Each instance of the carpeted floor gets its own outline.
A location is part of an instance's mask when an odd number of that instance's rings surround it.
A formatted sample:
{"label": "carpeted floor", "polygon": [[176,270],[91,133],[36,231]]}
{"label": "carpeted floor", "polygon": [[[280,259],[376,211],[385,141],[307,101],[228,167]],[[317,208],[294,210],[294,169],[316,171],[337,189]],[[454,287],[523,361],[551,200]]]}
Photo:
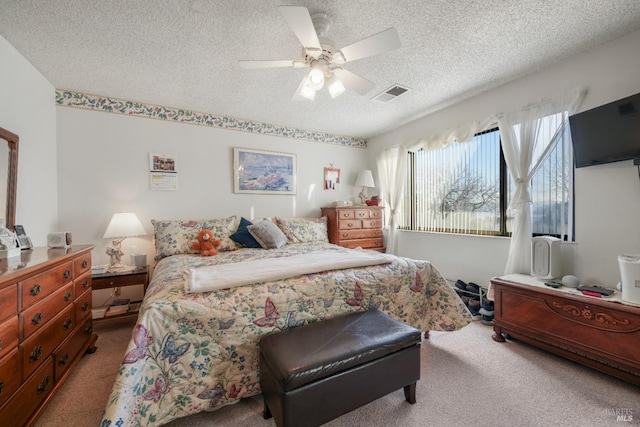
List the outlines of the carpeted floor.
{"label": "carpeted floor", "polygon": [[[421,379],[418,383],[416,405],[405,403],[403,391],[399,390],[326,424],[331,427],[374,426],[492,426],[615,426],[640,425],[640,388],[519,342],[496,343],[491,338],[492,328],[477,321],[460,331],[448,333],[431,332],[431,339],[423,341]],[[134,323],[133,317],[95,323],[95,329],[99,336],[97,353],[85,356],[36,424],[37,427],[75,427],[98,426],[116,373],[127,346]],[[213,425],[227,427],[274,427],[275,421],[262,419],[262,400],[259,395],[210,413],[198,414],[170,422],[171,427],[196,427]],[[631,415],[631,421],[618,421],[617,414]]]}

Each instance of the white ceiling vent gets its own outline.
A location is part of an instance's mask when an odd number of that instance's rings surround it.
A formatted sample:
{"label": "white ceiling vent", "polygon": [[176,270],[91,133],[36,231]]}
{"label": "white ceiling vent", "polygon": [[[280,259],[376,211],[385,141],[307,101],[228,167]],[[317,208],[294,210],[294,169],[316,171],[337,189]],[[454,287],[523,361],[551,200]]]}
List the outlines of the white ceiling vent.
{"label": "white ceiling vent", "polygon": [[394,85],[377,95],[372,98],[373,100],[383,102],[388,102],[409,91],[409,88],[403,87],[399,85]]}

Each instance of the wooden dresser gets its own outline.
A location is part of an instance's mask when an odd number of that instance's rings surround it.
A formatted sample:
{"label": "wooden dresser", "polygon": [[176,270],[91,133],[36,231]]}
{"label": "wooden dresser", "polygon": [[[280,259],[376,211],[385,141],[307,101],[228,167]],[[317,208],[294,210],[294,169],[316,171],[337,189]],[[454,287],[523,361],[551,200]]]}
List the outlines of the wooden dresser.
{"label": "wooden dresser", "polygon": [[22,252],[20,257],[0,260],[0,421],[3,426],[31,426],[82,356],[88,350],[93,351],[97,337],[92,331],[91,300],[91,251],[94,245],[80,245],[64,249],[37,248]]}
{"label": "wooden dresser", "polygon": [[620,303],[605,299],[573,294],[568,292],[545,287],[542,281],[523,275],[510,275],[491,280],[495,303],[493,340],[503,342],[509,336],[638,385],[640,384],[640,307]]}
{"label": "wooden dresser", "polygon": [[322,216],[328,216],[328,236],[330,243],[349,248],[361,247],[365,249],[370,249],[384,252],[385,248],[383,242],[383,223],[384,207],[365,207],[330,207],[322,208]]}

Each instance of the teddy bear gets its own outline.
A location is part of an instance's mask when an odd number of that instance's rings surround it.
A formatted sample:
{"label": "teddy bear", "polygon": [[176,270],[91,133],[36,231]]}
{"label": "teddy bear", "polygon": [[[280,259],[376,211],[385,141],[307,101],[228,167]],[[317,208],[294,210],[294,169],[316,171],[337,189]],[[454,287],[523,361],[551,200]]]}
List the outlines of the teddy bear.
{"label": "teddy bear", "polygon": [[218,254],[216,248],[221,245],[221,241],[215,238],[213,232],[207,229],[202,229],[198,234],[198,242],[193,242],[192,245],[193,250],[200,252],[201,256],[212,256]]}

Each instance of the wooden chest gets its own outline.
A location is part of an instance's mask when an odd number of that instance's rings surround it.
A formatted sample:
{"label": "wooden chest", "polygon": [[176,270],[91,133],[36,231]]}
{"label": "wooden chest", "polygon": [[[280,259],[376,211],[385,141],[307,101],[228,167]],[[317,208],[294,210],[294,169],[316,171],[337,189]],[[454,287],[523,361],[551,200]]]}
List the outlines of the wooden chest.
{"label": "wooden chest", "polygon": [[91,307],[91,244],[62,249],[37,248],[22,252],[20,257],[0,260],[0,418],[6,426],[31,426],[82,356],[88,350],[93,350],[97,337],[92,330]]}
{"label": "wooden chest", "polygon": [[364,249],[371,249],[383,252],[385,251],[383,240],[384,207],[328,207],[322,209],[322,216],[327,216],[328,220],[328,238],[331,243],[348,248],[355,248],[360,247]]}
{"label": "wooden chest", "polygon": [[495,306],[494,329],[494,340],[500,342],[505,341],[505,336],[515,338],[582,364],[586,365],[640,386],[640,307],[609,301],[605,299],[573,294],[547,288],[541,282],[538,286],[532,277],[525,277],[521,280],[497,278],[491,280],[494,291]]}

